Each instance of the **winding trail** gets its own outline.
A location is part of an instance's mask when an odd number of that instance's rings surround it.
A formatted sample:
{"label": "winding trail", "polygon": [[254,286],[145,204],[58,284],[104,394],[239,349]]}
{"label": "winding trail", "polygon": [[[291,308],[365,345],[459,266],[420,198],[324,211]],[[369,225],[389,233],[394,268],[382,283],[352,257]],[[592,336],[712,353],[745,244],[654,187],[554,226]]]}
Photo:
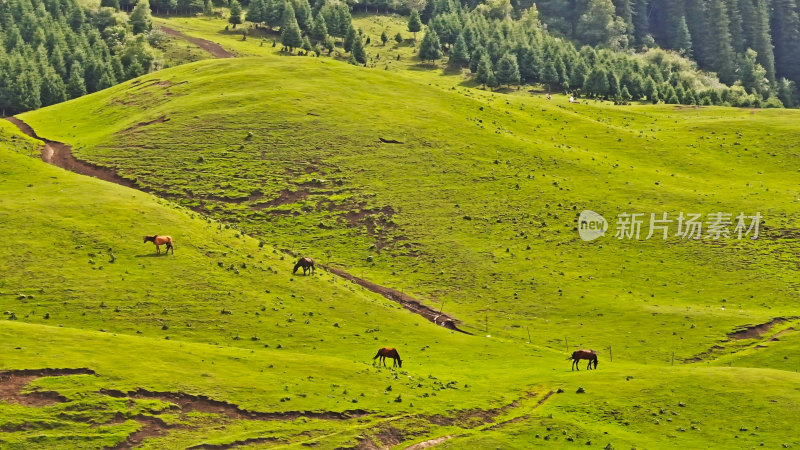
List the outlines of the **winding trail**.
{"label": "winding trail", "polygon": [[168,35],[182,39],[192,43],[211,54],[216,58],[234,58],[236,55],[226,50],[217,43],[205,39],[188,36],[182,32],[166,26],[162,25],[159,27]]}
{"label": "winding trail", "polygon": [[[45,162],[79,174],[93,177],[141,191],[151,193],[151,191],[140,186],[133,181],[120,176],[111,169],[78,159],[71,153],[71,146],[64,143],[44,138],[36,134],[32,127],[17,117],[9,117],[5,119],[12,123],[25,134],[33,138],[43,141],[45,144],[42,150],[41,159]],[[457,324],[461,322],[450,315],[443,313],[423,304],[418,300],[398,290],[380,285],[355,276],[341,269],[320,264],[321,267],[333,274],[353,282],[367,289],[401,305],[406,309],[421,316],[437,325],[442,326],[448,329],[470,335],[473,334],[459,328]],[[288,254],[295,256],[292,252],[284,250]]]}
{"label": "winding trail", "polygon": [[14,124],[21,131],[25,134],[31,137],[42,141],[45,143],[41,153],[41,159],[45,162],[70,171],[83,175],[90,176],[138,190],[142,190],[136,183],[131,180],[121,177],[111,169],[75,158],[71,151],[71,146],[63,143],[38,136],[32,128],[23,121],[15,117],[8,117],[5,119]]}

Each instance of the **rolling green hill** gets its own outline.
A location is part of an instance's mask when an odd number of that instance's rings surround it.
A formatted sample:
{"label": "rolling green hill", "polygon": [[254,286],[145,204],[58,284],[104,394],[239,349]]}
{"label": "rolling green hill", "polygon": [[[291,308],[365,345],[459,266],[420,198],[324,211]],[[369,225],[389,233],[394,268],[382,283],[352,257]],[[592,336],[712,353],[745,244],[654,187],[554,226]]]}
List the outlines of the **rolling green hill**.
{"label": "rolling green hill", "polygon": [[[442,437],[442,447],[610,445],[614,448],[737,447],[800,445],[792,432],[798,406],[796,328],[798,194],[797,112],[573,103],[558,95],[551,102],[525,91],[485,92],[454,76],[429,70],[391,71],[358,68],[330,59],[282,57],[264,50],[263,57],[202,61],[161,71],[79,99],[20,116],[41,136],[71,144],[76,157],[110,168],[152,195],[65,172],[35,160],[36,144],[0,121],[0,230],[13,238],[0,252],[1,301],[2,369],[85,368],[95,372],[34,379],[29,387],[58,392],[64,399],[40,405],[0,404],[2,442],[18,448],[146,445],[152,448],[183,448],[202,445],[316,445],[321,448],[408,444]],[[618,213],[708,213],[761,213],[764,221],[760,240],[618,240],[611,237]],[[314,257],[321,263],[410,294],[459,319],[471,336],[439,327],[322,269],[313,277],[291,276],[292,259],[283,250]],[[610,235],[588,244],[577,237],[577,215],[588,208],[610,220]],[[601,356],[598,372],[566,370],[566,346],[598,349]],[[380,346],[396,346],[405,360],[402,370],[373,368],[370,358]],[[170,233],[176,240],[176,255],[156,257],[142,235]],[[785,317],[737,340],[736,329]]]}

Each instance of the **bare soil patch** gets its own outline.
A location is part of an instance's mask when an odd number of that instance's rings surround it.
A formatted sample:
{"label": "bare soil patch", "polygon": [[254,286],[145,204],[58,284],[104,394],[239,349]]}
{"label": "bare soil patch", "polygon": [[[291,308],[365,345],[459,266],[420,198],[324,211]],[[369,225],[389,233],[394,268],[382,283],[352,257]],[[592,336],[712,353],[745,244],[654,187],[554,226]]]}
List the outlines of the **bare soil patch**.
{"label": "bare soil patch", "polygon": [[117,398],[152,399],[157,399],[174,404],[180,411],[195,411],[220,415],[235,419],[260,420],[293,420],[301,417],[305,417],[326,420],[346,420],[370,415],[368,411],[359,409],[340,412],[322,411],[323,412],[308,411],[264,412],[252,411],[244,409],[235,404],[210,398],[206,396],[172,392],[155,392],[140,388],[134,391],[125,392],[117,390],[110,390],[104,389],[100,391],[102,394]]}
{"label": "bare soil patch", "polygon": [[272,442],[278,441],[276,437],[261,437],[259,438],[251,438],[239,440],[224,444],[201,444],[194,446],[188,447],[189,450],[207,449],[216,450],[223,450],[247,445]]}
{"label": "bare soil patch", "polygon": [[137,130],[143,127],[150,126],[148,125],[158,124],[166,122],[170,120],[166,115],[163,115],[158,118],[150,121],[141,122],[137,124],[116,133],[117,134],[128,134]]}
{"label": "bare soil patch", "polygon": [[791,319],[782,317],[777,317],[766,323],[746,326],[740,329],[728,334],[728,338],[737,340],[746,339],[756,339],[761,337],[775,326]]}
{"label": "bare soil patch", "polygon": [[142,415],[137,415],[130,418],[142,424],[139,430],[131,434],[122,442],[111,448],[114,450],[126,450],[135,448],[139,445],[146,439],[154,437],[162,436],[170,426],[161,419],[157,417]]}
{"label": "bare soil patch", "polygon": [[236,56],[233,53],[229,52],[215,42],[199,38],[189,36],[177,30],[165,26],[161,26],[161,29],[167,34],[190,42],[194,44],[213,55],[216,58],[231,58]]}
{"label": "bare soil patch", "polygon": [[48,406],[67,401],[67,399],[58,393],[53,391],[36,391],[24,394],[20,391],[33,380],[44,377],[73,375],[84,374],[93,375],[96,373],[89,369],[82,368],[76,369],[58,369],[46,368],[44,369],[33,369],[15,370],[0,372],[0,401],[4,401],[28,406],[39,407]]}
{"label": "bare soil patch", "polygon": [[455,436],[447,435],[420,442],[407,447],[403,450],[422,450],[428,448],[433,447],[453,438]]}

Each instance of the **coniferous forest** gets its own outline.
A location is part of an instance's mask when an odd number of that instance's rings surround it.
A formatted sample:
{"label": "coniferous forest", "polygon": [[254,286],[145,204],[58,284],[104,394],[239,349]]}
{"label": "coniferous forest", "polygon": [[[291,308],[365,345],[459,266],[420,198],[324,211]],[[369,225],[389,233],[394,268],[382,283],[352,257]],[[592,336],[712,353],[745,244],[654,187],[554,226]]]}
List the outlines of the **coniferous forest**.
{"label": "coniferous forest", "polygon": [[148,41],[148,34],[152,28],[147,0],[141,0],[141,5],[129,15],[114,8],[104,7],[94,10],[84,8],[75,0],[6,0],[0,4],[0,110],[5,114],[21,112],[57,103],[110,87],[120,82],[147,73],[155,68],[155,57]]}

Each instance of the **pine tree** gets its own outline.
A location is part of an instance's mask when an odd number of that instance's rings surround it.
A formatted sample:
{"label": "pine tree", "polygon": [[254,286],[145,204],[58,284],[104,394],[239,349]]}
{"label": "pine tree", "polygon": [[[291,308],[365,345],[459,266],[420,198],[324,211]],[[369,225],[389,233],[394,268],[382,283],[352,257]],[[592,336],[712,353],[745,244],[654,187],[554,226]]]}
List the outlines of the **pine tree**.
{"label": "pine tree", "polygon": [[442,57],[441,45],[437,34],[432,28],[428,28],[424,37],[420,45],[419,56],[421,60],[434,62]]}
{"label": "pine tree", "polygon": [[784,77],[795,82],[795,84],[800,84],[800,22],[796,0],[772,0],[772,24],[776,72],[778,77]]}
{"label": "pine tree", "polygon": [[710,38],[705,0],[685,0],[685,18],[691,39],[691,45],[692,55],[701,67],[708,67],[712,64],[709,60],[710,49],[709,49],[711,37]]}
{"label": "pine tree", "polygon": [[479,44],[473,51],[470,57],[469,68],[471,73],[477,73],[479,64],[482,58],[487,55],[485,49]]}
{"label": "pine tree", "polygon": [[212,4],[211,0],[205,0],[204,5],[203,11],[205,15],[210,16],[214,14],[213,4]]}
{"label": "pine tree", "polygon": [[312,26],[313,21],[311,13],[311,8],[309,4],[308,0],[294,0],[295,4],[295,15],[299,28],[304,32],[309,32]]}
{"label": "pine tree", "polygon": [[633,12],[631,4],[632,0],[613,0],[616,14],[622,21],[625,25],[625,34],[630,42],[633,43],[635,39],[634,35]]}
{"label": "pine tree", "polygon": [[775,65],[773,47],[771,39],[769,19],[769,8],[767,0],[740,0],[740,9],[742,17],[751,19],[743,21],[743,30],[745,34],[746,46],[756,51],[757,55],[757,61],[766,71],[767,79],[773,84],[776,80],[775,73]]}
{"label": "pine tree", "polygon": [[293,52],[295,48],[301,47],[303,42],[301,32],[295,16],[293,8],[291,4],[287,4],[284,11],[284,22],[281,27],[281,44],[288,48],[289,52]]}
{"label": "pine tree", "polygon": [[328,33],[327,26],[323,15],[318,13],[314,21],[311,32],[311,37],[317,42],[323,42],[327,39]]}
{"label": "pine tree", "polygon": [[740,65],[740,78],[742,86],[750,93],[763,97],[768,91],[769,87],[769,83],[766,70],[757,62],[757,53],[751,49],[747,49]]}
{"label": "pine tree", "polygon": [[459,35],[451,52],[449,61],[454,64],[463,65],[468,64],[470,59],[468,50],[466,42],[463,33]]}
{"label": "pine tree", "polygon": [[611,0],[590,0],[585,13],[580,18],[578,25],[578,36],[585,42],[591,45],[605,45],[611,43],[618,35],[614,22],[614,7]]}
{"label": "pine tree", "polygon": [[388,34],[387,36],[386,30],[383,30],[380,37],[382,43],[384,47],[385,46],[389,39]]}
{"label": "pine tree", "polygon": [[132,26],[134,34],[137,34],[149,32],[152,28],[152,20],[149,2],[148,0],[138,0],[130,16],[130,22]]}
{"label": "pine tree", "polygon": [[408,23],[408,31],[413,33],[414,37],[414,41],[416,41],[416,33],[422,30],[422,24],[419,13],[419,12],[415,10],[411,12]]}
{"label": "pine tree", "polygon": [[491,64],[488,55],[484,53],[481,57],[478,63],[476,73],[476,81],[481,84],[482,84],[485,89],[487,85],[492,85],[491,80],[495,79],[492,71]]}
{"label": "pine tree", "polygon": [[367,56],[363,45],[362,38],[357,35],[353,43],[352,50],[352,55],[357,63],[361,64],[365,64],[367,61]]}
{"label": "pine tree", "polygon": [[266,0],[265,5],[265,23],[271,28],[273,28],[281,26],[283,22],[284,10],[286,6],[286,0]]}
{"label": "pine tree", "polygon": [[722,0],[710,0],[708,6],[709,34],[714,38],[710,40],[709,51],[709,60],[711,69],[717,72],[721,81],[727,84],[731,84],[735,80],[734,67],[733,63],[735,59],[730,36],[728,17],[725,5]]}
{"label": "pine tree", "polygon": [[394,39],[397,44],[401,44],[403,42],[403,38],[401,33],[399,32],[395,35]]}
{"label": "pine tree", "polygon": [[255,23],[260,23],[264,21],[266,7],[263,0],[251,0],[247,11],[246,18],[247,21]]}
{"label": "pine tree", "polygon": [[499,84],[506,84],[509,88],[513,84],[519,84],[520,80],[520,74],[516,56],[510,53],[506,53],[497,63],[497,69],[495,74]]}
{"label": "pine tree", "polygon": [[648,0],[633,0],[633,15],[634,37],[636,44],[640,46],[646,45],[648,38],[650,34],[648,12]]}
{"label": "pine tree", "polygon": [[356,29],[351,25],[348,29],[343,42],[343,47],[346,52],[351,52],[354,42],[357,37]]}
{"label": "pine tree", "polygon": [[83,69],[80,63],[76,61],[71,65],[70,74],[67,84],[66,89],[69,98],[76,98],[84,95],[87,93],[84,79]]}
{"label": "pine tree", "polygon": [[230,16],[228,22],[233,25],[233,27],[235,30],[237,25],[242,23],[241,14],[242,16],[242,11],[241,4],[236,0],[232,0],[230,6]]}
{"label": "pine tree", "polygon": [[587,94],[597,97],[604,97],[608,95],[609,86],[608,85],[608,76],[603,68],[595,67],[589,74],[586,79],[582,90]]}
{"label": "pine tree", "polygon": [[37,71],[31,70],[24,70],[17,79],[16,84],[16,101],[17,107],[21,110],[30,110],[37,109],[42,106],[41,101],[41,80]]}
{"label": "pine tree", "polygon": [[688,56],[691,55],[692,43],[691,37],[686,20],[685,16],[681,15],[679,19],[676,22],[676,27],[673,31],[673,48],[680,51],[683,54]]}
{"label": "pine tree", "polygon": [[66,87],[62,79],[51,66],[47,66],[42,80],[41,91],[41,102],[42,106],[46,106],[62,102],[67,100],[67,96]]}

